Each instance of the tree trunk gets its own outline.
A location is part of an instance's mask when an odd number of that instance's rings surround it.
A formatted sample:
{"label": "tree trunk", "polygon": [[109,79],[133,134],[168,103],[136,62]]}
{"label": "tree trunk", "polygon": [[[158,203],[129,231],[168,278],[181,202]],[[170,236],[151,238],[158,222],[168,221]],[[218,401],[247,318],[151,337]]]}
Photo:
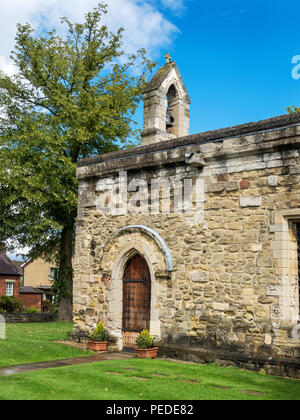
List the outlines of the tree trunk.
{"label": "tree trunk", "polygon": [[70,226],[63,229],[61,238],[60,255],[58,273],[60,281],[63,280],[65,286],[63,296],[61,296],[59,304],[59,321],[73,321],[73,269],[72,265],[73,249],[73,232],[74,226]]}

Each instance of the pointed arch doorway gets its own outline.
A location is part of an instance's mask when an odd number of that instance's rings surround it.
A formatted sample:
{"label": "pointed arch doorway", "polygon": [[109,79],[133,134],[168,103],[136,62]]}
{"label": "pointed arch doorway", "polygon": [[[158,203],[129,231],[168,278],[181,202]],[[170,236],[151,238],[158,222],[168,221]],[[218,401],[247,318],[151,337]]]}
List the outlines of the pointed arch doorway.
{"label": "pointed arch doorway", "polygon": [[122,328],[123,340],[123,350],[129,350],[136,349],[136,339],[144,328],[145,329],[150,330],[151,297],[151,277],[148,265],[145,259],[141,255],[137,254],[127,262],[123,277],[123,324]]}

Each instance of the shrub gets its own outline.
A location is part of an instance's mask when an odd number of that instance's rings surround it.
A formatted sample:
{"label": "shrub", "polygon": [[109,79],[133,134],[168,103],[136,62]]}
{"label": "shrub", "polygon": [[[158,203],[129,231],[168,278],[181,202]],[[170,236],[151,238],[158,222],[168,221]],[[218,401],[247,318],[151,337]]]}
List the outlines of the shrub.
{"label": "shrub", "polygon": [[139,349],[149,349],[154,347],[155,343],[155,339],[152,337],[151,336],[148,330],[143,330],[140,335],[136,340],[136,342],[138,346]]}
{"label": "shrub", "polygon": [[1,296],[0,297],[0,311],[3,313],[10,313],[19,312],[22,310],[23,306],[22,302],[18,299],[14,297],[15,296],[10,297],[3,295]]}
{"label": "shrub", "polygon": [[99,323],[96,329],[92,331],[91,335],[90,333],[90,338],[92,341],[103,342],[108,341],[108,334],[102,322],[99,322]]}
{"label": "shrub", "polygon": [[38,314],[39,312],[39,310],[33,307],[28,307],[30,308],[26,308],[23,312],[25,314]]}
{"label": "shrub", "polygon": [[52,304],[51,306],[51,301],[49,300],[44,300],[42,306],[43,304],[43,312],[49,312],[51,308]]}
{"label": "shrub", "polygon": [[44,300],[42,304],[42,312],[54,313],[58,313],[58,307],[49,300]]}

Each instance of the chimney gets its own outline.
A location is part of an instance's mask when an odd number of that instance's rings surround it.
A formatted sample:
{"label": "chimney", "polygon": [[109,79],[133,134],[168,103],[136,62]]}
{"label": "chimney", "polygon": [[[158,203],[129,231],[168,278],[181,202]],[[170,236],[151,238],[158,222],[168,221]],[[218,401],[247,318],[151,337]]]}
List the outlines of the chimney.
{"label": "chimney", "polygon": [[0,254],[2,254],[6,255],[6,246],[5,242],[0,242]]}

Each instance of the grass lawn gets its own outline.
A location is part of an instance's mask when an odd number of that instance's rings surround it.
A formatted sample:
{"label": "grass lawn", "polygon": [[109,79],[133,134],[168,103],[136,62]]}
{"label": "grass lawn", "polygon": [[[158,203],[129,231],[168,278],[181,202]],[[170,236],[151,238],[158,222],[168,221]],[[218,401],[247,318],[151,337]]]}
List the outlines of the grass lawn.
{"label": "grass lawn", "polygon": [[[72,366],[30,372],[0,377],[0,400],[52,400],[60,399],[79,400],[183,400],[187,399],[206,400],[256,400],[300,400],[300,382],[281,378],[266,376],[253,372],[243,371],[233,368],[220,367],[213,365],[199,365],[176,363],[163,360],[148,360],[130,359],[119,361],[104,361],[86,365]],[[7,340],[0,340],[0,367],[83,356],[90,353],[56,343],[52,341],[68,339],[72,329],[72,323],[46,323],[44,324],[7,324]]]}
{"label": "grass lawn", "polygon": [[0,340],[0,367],[4,367],[16,365],[60,359],[84,356],[91,353],[81,351],[75,348],[52,342],[58,340],[65,340],[69,339],[72,328],[72,323],[65,323],[56,322],[52,323],[20,324],[6,324],[6,340]]}
{"label": "grass lawn", "polygon": [[23,399],[68,400],[191,400],[300,400],[300,382],[267,376],[252,372],[243,371],[233,368],[226,368],[213,365],[199,365],[183,364],[160,360],[144,360],[132,359],[130,360],[99,362],[87,365],[65,367],[19,374],[14,376],[0,377],[0,399],[5,400]]}

